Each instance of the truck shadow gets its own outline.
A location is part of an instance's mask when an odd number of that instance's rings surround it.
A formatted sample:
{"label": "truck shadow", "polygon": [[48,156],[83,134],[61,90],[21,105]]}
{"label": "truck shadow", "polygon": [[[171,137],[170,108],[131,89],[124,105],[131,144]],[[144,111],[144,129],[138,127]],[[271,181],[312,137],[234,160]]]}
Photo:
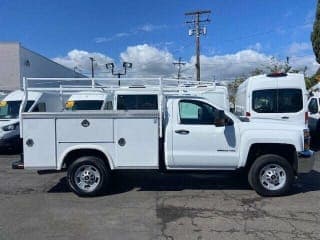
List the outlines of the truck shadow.
{"label": "truck shadow", "polygon": [[[110,189],[105,195],[112,195],[124,193],[134,190],[139,191],[171,191],[194,190],[250,190],[251,188],[248,183],[246,175],[242,173],[212,174],[200,174],[172,173],[162,173],[151,171],[143,172],[119,172],[115,173],[112,179],[112,185]],[[320,191],[320,172],[314,170],[307,174],[301,174],[295,182],[289,195],[293,195],[313,191]],[[53,193],[70,192],[70,191],[67,185],[67,180],[65,176],[54,186],[48,190],[49,193]]]}

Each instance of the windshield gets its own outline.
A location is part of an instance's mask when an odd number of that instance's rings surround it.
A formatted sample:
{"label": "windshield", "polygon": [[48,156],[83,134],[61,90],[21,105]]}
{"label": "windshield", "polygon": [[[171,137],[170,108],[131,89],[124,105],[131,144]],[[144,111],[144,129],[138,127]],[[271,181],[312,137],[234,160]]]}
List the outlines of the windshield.
{"label": "windshield", "polygon": [[[19,110],[21,103],[21,101],[1,101],[0,108],[0,119],[13,119],[18,118],[19,114]],[[34,101],[28,101],[25,110],[26,113],[30,108],[33,105]]]}
{"label": "windshield", "polygon": [[66,105],[66,109],[71,111],[82,110],[100,110],[102,106],[103,102],[102,100],[82,100],[78,101],[70,101],[68,102],[73,104]]}

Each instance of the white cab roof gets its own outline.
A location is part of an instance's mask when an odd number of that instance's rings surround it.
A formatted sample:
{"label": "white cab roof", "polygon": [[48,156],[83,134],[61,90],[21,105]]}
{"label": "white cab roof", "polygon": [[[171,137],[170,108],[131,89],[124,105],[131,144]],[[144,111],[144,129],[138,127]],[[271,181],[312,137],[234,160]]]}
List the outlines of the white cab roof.
{"label": "white cab roof", "polygon": [[256,89],[287,88],[297,88],[306,89],[305,85],[304,76],[303,74],[295,73],[288,73],[287,76],[272,77],[265,75],[267,74],[250,77],[245,81],[245,82],[241,84],[244,88],[248,83],[250,89]]}
{"label": "white cab roof", "polygon": [[[4,101],[20,101],[22,100],[24,96],[24,92],[20,90],[16,90],[7,95],[3,100]],[[40,92],[35,92],[29,91],[28,94],[28,100],[30,100],[37,101],[42,95],[42,93]]]}

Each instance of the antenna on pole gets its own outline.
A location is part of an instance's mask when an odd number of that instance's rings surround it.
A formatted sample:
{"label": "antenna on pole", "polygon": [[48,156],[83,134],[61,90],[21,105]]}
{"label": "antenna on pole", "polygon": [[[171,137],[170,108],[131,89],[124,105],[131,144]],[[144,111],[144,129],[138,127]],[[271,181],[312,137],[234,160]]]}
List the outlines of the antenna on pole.
{"label": "antenna on pole", "polygon": [[[196,75],[197,81],[200,81],[200,35],[204,35],[208,32],[207,31],[206,27],[200,25],[203,23],[210,22],[209,15],[212,12],[209,10],[203,10],[199,11],[189,12],[185,13],[185,16],[189,17],[189,16],[193,17],[191,21],[186,21],[186,24],[190,24],[193,28],[189,29],[188,35],[190,36],[195,35],[196,39]],[[204,15],[202,14],[207,14],[207,18],[205,19],[201,19],[201,15]]]}

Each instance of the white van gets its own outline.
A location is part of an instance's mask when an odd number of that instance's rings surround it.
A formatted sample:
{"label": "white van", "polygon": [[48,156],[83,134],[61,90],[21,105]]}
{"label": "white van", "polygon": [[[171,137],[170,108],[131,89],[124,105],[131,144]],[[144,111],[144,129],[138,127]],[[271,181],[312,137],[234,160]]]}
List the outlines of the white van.
{"label": "white van", "polygon": [[[0,149],[5,150],[12,150],[21,151],[21,144],[19,122],[19,111],[22,100],[24,96],[24,92],[20,90],[16,90],[5,97],[0,103]],[[57,112],[63,110],[63,105],[59,96],[55,93],[33,92],[29,92],[28,100],[25,109],[26,112],[39,112],[52,111]]]}
{"label": "white van", "polygon": [[307,98],[308,94],[305,86],[304,75],[293,73],[273,73],[273,74],[253,76],[244,81],[239,87],[236,94],[235,113],[240,116],[243,116],[251,118],[265,118],[285,120],[289,122],[297,122],[306,124],[308,115],[307,110]]}
{"label": "white van", "polygon": [[69,111],[90,110],[112,110],[113,108],[113,95],[109,93],[108,94],[106,93],[94,91],[83,91],[85,92],[80,92],[72,94],[69,98],[65,105],[65,110]]}

